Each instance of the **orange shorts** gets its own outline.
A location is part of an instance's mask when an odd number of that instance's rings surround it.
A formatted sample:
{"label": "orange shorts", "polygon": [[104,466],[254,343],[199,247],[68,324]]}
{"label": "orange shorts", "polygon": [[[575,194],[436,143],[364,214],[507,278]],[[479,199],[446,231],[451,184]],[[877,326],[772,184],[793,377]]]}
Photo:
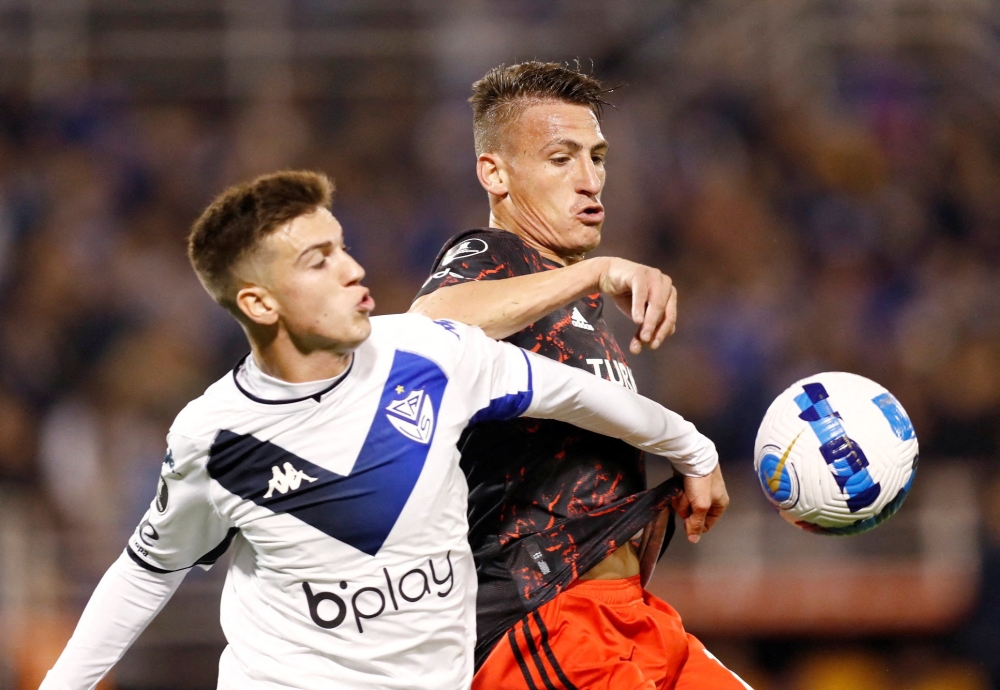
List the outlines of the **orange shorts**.
{"label": "orange shorts", "polygon": [[512,627],[496,646],[474,677],[472,690],[749,690],[749,686],[715,659],[697,639],[685,632],[679,615],[668,604],[644,591],[637,576],[623,580],[581,580]]}

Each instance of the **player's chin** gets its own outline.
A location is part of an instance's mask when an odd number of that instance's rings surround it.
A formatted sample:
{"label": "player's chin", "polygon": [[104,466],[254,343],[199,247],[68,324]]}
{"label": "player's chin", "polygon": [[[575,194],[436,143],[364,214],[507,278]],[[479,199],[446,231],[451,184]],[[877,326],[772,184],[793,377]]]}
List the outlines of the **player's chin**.
{"label": "player's chin", "polygon": [[359,344],[368,338],[371,333],[371,324],[368,312],[360,312],[356,321],[354,331],[357,344]]}
{"label": "player's chin", "polygon": [[362,344],[371,335],[371,324],[367,312],[355,312],[349,322],[342,322],[336,327],[324,334],[324,340],[330,345],[335,345],[337,350],[346,351],[352,351]]}
{"label": "player's chin", "polygon": [[593,250],[599,246],[601,239],[601,228],[603,223],[591,224],[577,221],[571,231],[572,242],[575,251],[572,253],[584,254]]}

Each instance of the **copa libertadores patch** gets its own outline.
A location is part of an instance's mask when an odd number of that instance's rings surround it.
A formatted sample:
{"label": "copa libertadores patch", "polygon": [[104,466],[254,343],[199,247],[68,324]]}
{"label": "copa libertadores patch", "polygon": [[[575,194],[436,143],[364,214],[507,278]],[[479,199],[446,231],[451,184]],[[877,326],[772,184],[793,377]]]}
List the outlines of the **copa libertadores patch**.
{"label": "copa libertadores patch", "polygon": [[168,502],[169,494],[168,488],[164,478],[162,476],[159,480],[156,497],[156,508],[160,513],[164,513],[166,510]]}

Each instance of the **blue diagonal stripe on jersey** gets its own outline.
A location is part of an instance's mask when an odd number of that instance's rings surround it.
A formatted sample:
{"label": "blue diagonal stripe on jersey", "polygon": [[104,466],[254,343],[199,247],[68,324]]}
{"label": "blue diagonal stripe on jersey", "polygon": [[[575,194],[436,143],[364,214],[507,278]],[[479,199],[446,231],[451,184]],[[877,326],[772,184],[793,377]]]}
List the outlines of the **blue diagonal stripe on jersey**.
{"label": "blue diagonal stripe on jersey", "polygon": [[[397,351],[367,436],[350,474],[343,476],[329,471],[270,442],[224,430],[219,432],[211,449],[208,465],[209,474],[230,492],[277,513],[290,514],[330,536],[372,556],[378,552],[395,524],[421,473],[433,440],[447,377],[434,362],[415,354]],[[433,424],[427,443],[409,438],[394,427],[388,417],[387,406],[414,391],[422,391],[433,410]],[[274,492],[266,499],[273,467],[283,468],[286,463],[315,481],[303,481],[298,488],[284,493]],[[336,444],[339,430],[335,421],[326,429],[316,429],[311,433],[329,433],[330,443]]]}

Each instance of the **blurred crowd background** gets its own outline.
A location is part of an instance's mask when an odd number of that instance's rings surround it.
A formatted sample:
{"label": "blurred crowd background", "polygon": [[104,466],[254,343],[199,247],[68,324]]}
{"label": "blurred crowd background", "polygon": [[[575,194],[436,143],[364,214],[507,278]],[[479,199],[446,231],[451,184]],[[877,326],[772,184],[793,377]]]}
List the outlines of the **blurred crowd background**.
{"label": "blurred crowd background", "polygon": [[[527,59],[574,60],[613,88],[603,126],[610,144],[602,252],[657,266],[673,277],[681,298],[678,332],[660,351],[631,358],[640,390],[693,419],[720,448],[734,503],[708,559],[681,544],[668,550],[656,586],[716,652],[758,690],[980,690],[1000,687],[1000,314],[1000,7],[996,0],[618,0],[150,0],[0,0],[0,688],[34,688],[61,648],[93,586],[119,552],[153,496],[168,426],[179,409],[234,364],[247,348],[240,330],[203,292],[185,261],[185,232],[207,202],[229,183],[279,168],[309,167],[332,174],[339,188],[334,208],[382,313],[404,312],[448,236],[488,222],[488,203],[474,177],[469,85],[493,65]],[[752,474],[752,447],[757,425],[772,397],[802,376],[824,370],[856,371],[887,386],[910,412],[921,444],[921,470],[910,502],[871,537],[839,540],[801,534],[766,510]],[[127,656],[106,688],[212,688],[221,639],[216,608],[223,567],[192,574],[168,608]],[[774,580],[794,575],[803,591],[776,615]],[[705,616],[689,591],[710,586],[731,604]],[[816,578],[841,572],[842,598],[822,599],[840,586]],[[625,336],[629,324],[609,315]]]}

